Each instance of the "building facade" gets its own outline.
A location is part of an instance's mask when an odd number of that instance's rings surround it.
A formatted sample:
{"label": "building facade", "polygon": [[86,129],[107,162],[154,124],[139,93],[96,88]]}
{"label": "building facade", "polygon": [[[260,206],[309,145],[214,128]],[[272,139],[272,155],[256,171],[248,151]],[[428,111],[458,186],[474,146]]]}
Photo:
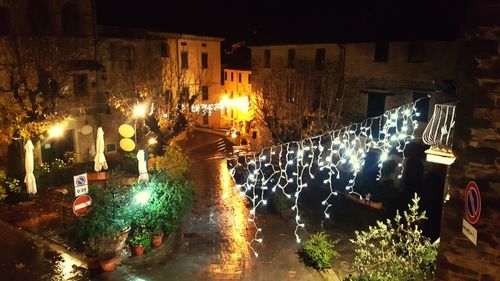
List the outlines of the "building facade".
{"label": "building facade", "polygon": [[[51,162],[57,158],[63,159],[68,151],[79,162],[92,161],[95,151],[95,136],[98,127],[103,127],[105,135],[105,153],[112,159],[116,153],[121,151],[120,144],[122,137],[118,133],[119,125],[126,124],[134,126],[143,121],[131,117],[133,106],[144,101],[161,122],[168,122],[179,109],[189,113],[185,115],[196,123],[220,127],[220,114],[216,111],[210,116],[189,110],[199,103],[218,103],[221,89],[220,38],[181,34],[152,32],[136,29],[101,26],[96,25],[94,3],[89,0],[59,1],[3,1],[0,5],[0,21],[8,24],[1,27],[2,41],[6,38],[29,38],[29,42],[42,42],[35,46],[31,43],[30,48],[41,46],[46,50],[46,40],[57,53],[48,52],[51,56],[57,55],[57,61],[63,61],[58,66],[60,77],[56,77],[60,96],[57,100],[55,111],[64,112],[72,117],[63,121],[64,131],[59,138],[49,138],[36,142],[34,151],[36,163]],[[0,85],[4,90],[9,80],[8,73],[0,71]],[[2,52],[2,58],[8,61],[16,61],[7,57],[6,52]],[[31,75],[34,82],[40,76],[36,74]],[[18,143],[18,150],[22,150],[22,143]],[[126,101],[119,105],[118,100]],[[8,149],[0,149],[6,153]],[[6,159],[5,154],[1,158]]]}
{"label": "building facade", "polygon": [[[303,114],[304,126],[324,127],[318,125],[325,114],[311,118],[317,110],[329,111],[330,122],[336,125],[351,123],[382,114],[386,110],[414,101],[436,91],[436,83],[443,81],[452,81],[456,79],[458,59],[458,43],[454,41],[427,41],[423,42],[338,43],[320,44],[251,46],[252,60],[252,70],[254,74],[254,91],[269,92],[274,98],[278,96],[284,112],[291,111],[293,116]],[[426,121],[430,116],[433,105],[423,101],[421,121]],[[319,119],[314,125],[309,119]]]}

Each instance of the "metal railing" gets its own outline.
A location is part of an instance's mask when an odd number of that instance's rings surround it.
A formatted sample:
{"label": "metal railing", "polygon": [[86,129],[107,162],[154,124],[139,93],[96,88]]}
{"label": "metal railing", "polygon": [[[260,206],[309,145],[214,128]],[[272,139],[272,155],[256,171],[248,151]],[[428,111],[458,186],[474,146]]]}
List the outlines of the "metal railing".
{"label": "metal railing", "polygon": [[432,117],[424,131],[422,137],[424,143],[431,146],[431,149],[446,153],[451,153],[452,146],[453,142],[453,133],[455,122],[455,112],[456,106],[449,104],[436,104],[434,108],[434,112]]}

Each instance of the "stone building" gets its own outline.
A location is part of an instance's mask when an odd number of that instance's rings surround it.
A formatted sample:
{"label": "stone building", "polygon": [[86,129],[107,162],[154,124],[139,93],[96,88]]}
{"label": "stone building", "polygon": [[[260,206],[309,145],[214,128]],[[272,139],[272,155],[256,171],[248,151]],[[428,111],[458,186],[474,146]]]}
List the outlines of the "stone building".
{"label": "stone building", "polygon": [[[444,206],[436,280],[500,280],[500,176],[499,138],[500,112],[500,64],[499,60],[500,28],[500,6],[496,1],[468,1],[468,13],[460,40],[460,64],[457,82],[459,87],[456,124],[452,150],[457,158],[448,171],[448,183],[446,191],[450,199]],[[466,225],[466,201],[472,199],[466,193],[466,188],[472,180],[476,183],[480,192],[480,210],[477,222],[471,226],[475,231],[476,243],[472,242],[463,232]]]}
{"label": "stone building", "polygon": [[[19,90],[15,88],[20,84],[10,83],[15,79],[28,81],[27,87],[22,90],[44,93],[42,95],[56,94],[61,97],[55,105],[54,112],[62,109],[72,115],[78,115],[82,108],[92,107],[97,91],[97,71],[99,66],[96,60],[94,8],[92,1],[67,0],[63,1],[43,1],[21,0],[19,1],[1,1],[0,10],[1,59],[4,66],[0,72],[0,84],[3,89],[8,91],[3,94]],[[59,151],[49,142],[36,142],[35,157],[38,163],[43,158],[52,159],[65,151],[75,151],[75,136],[73,132],[67,132],[67,139],[58,141]],[[17,151],[21,150],[22,143],[15,140],[12,151],[18,155]],[[33,64],[22,64],[27,57]],[[31,70],[19,72],[22,68]]]}
{"label": "stone building", "polygon": [[[127,117],[115,107],[114,98],[119,97],[127,100],[130,112],[134,104],[142,100],[141,95],[145,92],[157,98],[146,100],[147,104],[158,109],[158,114],[168,119],[179,103],[186,108],[199,103],[218,101],[221,87],[220,38],[181,34],[153,32],[137,29],[100,26],[96,24],[94,2],[89,0],[57,1],[1,1],[0,6],[0,22],[9,24],[0,28],[1,34],[27,38],[43,38],[50,41],[54,50],[59,50],[57,61],[61,61],[61,76],[58,80],[60,93],[64,91],[63,98],[58,99],[56,110],[68,113],[72,118],[65,120],[63,136],[36,142],[34,151],[36,163],[51,162],[56,158],[63,158],[65,152],[73,152],[77,162],[91,161],[95,152],[95,135],[98,127],[102,125],[105,135],[105,153],[111,157],[120,150],[118,128],[122,124],[135,125],[137,120]],[[191,117],[196,123],[203,124],[207,116],[192,111]],[[220,115],[208,117],[213,127],[220,127]],[[0,86],[8,80],[4,72],[0,72]],[[22,150],[21,143],[16,142],[18,150]]]}
{"label": "stone building", "polygon": [[[148,32],[164,41],[163,46],[166,57],[163,72],[163,82],[166,95],[166,103],[174,103],[178,101],[185,102],[187,106],[206,104],[214,104],[220,102],[221,84],[221,42],[224,38],[172,33]],[[208,126],[214,128],[220,128],[220,111],[214,111],[209,114],[206,112],[191,112],[191,116],[197,125]]]}
{"label": "stone building", "polygon": [[250,123],[253,118],[253,114],[251,111],[251,105],[253,98],[253,94],[251,84],[251,70],[224,68],[224,84],[223,95],[221,96],[221,100],[232,100],[234,105],[233,108],[224,109],[221,115],[221,128],[229,129],[233,128],[244,134],[249,134],[252,126]]}
{"label": "stone building", "polygon": [[[256,82],[261,81],[260,77],[269,77],[270,72],[278,72],[279,76],[284,77],[298,73],[307,73],[307,77],[315,77],[315,81],[311,81],[307,91],[311,97],[307,104],[313,104],[315,97],[323,94],[334,95],[337,103],[335,110],[341,112],[342,123],[347,123],[378,115],[391,108],[411,102],[437,90],[434,82],[446,80],[452,80],[456,79],[458,46],[456,41],[422,41],[418,42],[337,43],[251,46],[252,58],[252,67]],[[295,96],[304,95],[298,87]],[[293,98],[286,98],[286,103],[293,103]],[[291,83],[292,87],[297,87],[296,83]]]}

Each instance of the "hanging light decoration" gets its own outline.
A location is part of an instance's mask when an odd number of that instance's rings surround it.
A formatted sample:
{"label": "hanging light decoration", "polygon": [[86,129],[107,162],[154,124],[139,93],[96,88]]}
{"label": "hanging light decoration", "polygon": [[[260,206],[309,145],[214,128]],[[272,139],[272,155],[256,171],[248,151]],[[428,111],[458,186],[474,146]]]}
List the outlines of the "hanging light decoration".
{"label": "hanging light decoration", "polygon": [[338,186],[334,188],[342,177],[346,177],[347,184],[342,191],[362,197],[354,189],[357,176],[364,165],[367,153],[371,151],[377,151],[380,155],[378,162],[378,170],[377,181],[381,177],[383,164],[394,154],[402,155],[402,160],[398,166],[400,179],[403,173],[404,151],[406,146],[414,137],[414,133],[418,126],[418,122],[413,118],[419,115],[415,108],[418,101],[388,111],[383,114],[340,129],[326,132],[324,134],[301,140],[268,147],[243,158],[241,162],[230,168],[230,172],[241,195],[249,200],[250,204],[248,219],[254,227],[254,237],[247,243],[257,257],[258,254],[254,248],[254,242],[262,243],[261,233],[262,229],[257,225],[256,218],[257,208],[261,205],[266,205],[268,200],[267,196],[269,192],[280,192],[294,203],[292,209],[295,215],[295,228],[294,232],[297,243],[301,243],[300,232],[305,227],[299,208],[299,199],[302,191],[308,187],[308,181],[313,179],[321,180],[324,185],[328,186],[329,194],[322,200],[323,212],[326,219],[330,218],[330,209],[332,205],[332,199],[340,190]]}

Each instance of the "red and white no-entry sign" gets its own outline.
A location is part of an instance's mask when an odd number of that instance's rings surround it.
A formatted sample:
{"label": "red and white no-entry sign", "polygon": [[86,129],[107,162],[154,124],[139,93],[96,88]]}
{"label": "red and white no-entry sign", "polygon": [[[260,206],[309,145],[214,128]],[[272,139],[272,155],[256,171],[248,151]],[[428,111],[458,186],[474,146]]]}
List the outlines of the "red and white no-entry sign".
{"label": "red and white no-entry sign", "polygon": [[476,224],[479,219],[481,211],[481,196],[477,185],[474,181],[470,181],[467,185],[465,193],[465,215],[467,219],[471,224]]}
{"label": "red and white no-entry sign", "polygon": [[92,202],[92,201],[91,197],[87,195],[82,195],[75,199],[74,203],[73,204],[73,211],[75,215],[79,216],[83,216],[87,214],[90,210]]}

